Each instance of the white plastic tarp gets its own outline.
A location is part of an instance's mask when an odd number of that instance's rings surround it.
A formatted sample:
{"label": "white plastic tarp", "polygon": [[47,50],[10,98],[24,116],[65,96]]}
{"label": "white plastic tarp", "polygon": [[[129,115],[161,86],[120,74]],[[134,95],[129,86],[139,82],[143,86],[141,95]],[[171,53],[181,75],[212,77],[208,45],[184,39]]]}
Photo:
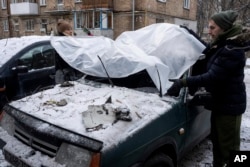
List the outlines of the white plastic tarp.
{"label": "white plastic tarp", "polygon": [[161,93],[165,94],[167,90],[172,84],[167,80],[170,78],[178,78],[192,65],[197,61],[202,51],[204,50],[205,46],[185,30],[177,25],[165,23],[161,23],[157,24],[153,24],[135,31],[130,31],[122,33],[116,40],[101,36],[81,37],[83,38],[71,37],[51,37],[51,43],[61,57],[72,67],[86,74],[101,77],[108,77],[103,66],[104,65],[110,78],[118,78],[125,77],[143,70],[146,69],[158,89],[162,91]]}

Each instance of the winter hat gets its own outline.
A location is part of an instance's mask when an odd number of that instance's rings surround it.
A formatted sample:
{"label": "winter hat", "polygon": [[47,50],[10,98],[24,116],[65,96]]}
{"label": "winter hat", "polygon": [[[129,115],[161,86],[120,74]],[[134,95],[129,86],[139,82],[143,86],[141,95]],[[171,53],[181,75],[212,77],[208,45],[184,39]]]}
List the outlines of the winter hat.
{"label": "winter hat", "polygon": [[57,30],[59,33],[63,33],[65,30],[69,30],[73,28],[71,26],[67,21],[63,20],[59,20],[57,24]]}
{"label": "winter hat", "polygon": [[229,10],[228,11],[224,11],[213,15],[211,18],[219,27],[225,30],[227,30],[231,28],[236,19],[238,15],[235,11]]}

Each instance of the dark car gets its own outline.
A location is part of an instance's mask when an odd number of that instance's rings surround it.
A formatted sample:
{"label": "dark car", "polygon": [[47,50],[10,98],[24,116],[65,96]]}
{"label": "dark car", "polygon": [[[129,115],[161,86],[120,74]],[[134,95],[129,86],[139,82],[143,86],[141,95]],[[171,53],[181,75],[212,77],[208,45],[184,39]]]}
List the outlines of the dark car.
{"label": "dark car", "polygon": [[55,51],[52,47],[50,43],[50,36],[23,36],[25,37],[4,39],[0,40],[1,49],[0,56],[0,86],[2,91],[0,92],[1,96],[1,100],[0,109],[8,102],[14,100],[19,99],[23,97],[37,92],[42,90],[54,85],[55,64],[54,60],[55,56]]}
{"label": "dark car", "polygon": [[[39,167],[43,166],[58,167],[161,167],[177,167],[180,159],[191,149],[210,134],[210,116],[211,112],[194,100],[200,98],[192,98],[207,92],[201,89],[197,92],[186,88],[182,88],[178,97],[171,97],[165,94],[170,83],[166,83],[170,77],[184,77],[197,72],[193,65],[200,57],[200,52],[204,47],[184,30],[175,25],[157,24],[142,30],[126,34],[114,43],[109,39],[102,37],[93,37],[77,39],[72,37],[54,38],[50,42],[60,56],[72,67],[84,73],[83,77],[75,81],[67,81],[56,85],[52,88],[12,102],[6,105],[1,113],[0,122],[2,129],[0,133],[0,143],[6,160],[15,166],[30,166]],[[159,32],[163,33],[160,37]]]}
{"label": "dark car", "polygon": [[[0,132],[1,144],[3,146],[3,151],[6,160],[15,166],[57,166],[64,165],[68,167],[161,167],[172,167],[177,166],[179,160],[191,149],[209,135],[210,131],[210,116],[211,112],[207,110],[202,106],[190,105],[190,96],[187,89],[183,89],[177,99],[166,96],[160,97],[158,91],[153,87],[144,87],[146,83],[141,87],[130,89],[119,87],[119,83],[123,85],[133,82],[133,77],[113,80],[116,86],[112,88],[110,84],[103,84],[102,82],[109,83],[108,79],[91,77],[72,82],[71,86],[57,85],[53,88],[17,101],[12,102],[4,108],[3,116],[0,122],[2,128],[6,130]],[[141,79],[146,79],[143,74]],[[140,75],[136,75],[137,80]]]}

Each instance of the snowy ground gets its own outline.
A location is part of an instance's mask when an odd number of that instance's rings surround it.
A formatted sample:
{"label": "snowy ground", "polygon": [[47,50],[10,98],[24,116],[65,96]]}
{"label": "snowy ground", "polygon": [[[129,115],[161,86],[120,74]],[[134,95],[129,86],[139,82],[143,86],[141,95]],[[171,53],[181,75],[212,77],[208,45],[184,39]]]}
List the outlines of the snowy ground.
{"label": "snowy ground", "polygon": [[[179,167],[210,167],[212,162],[212,145],[210,139],[206,139],[198,145],[185,156],[181,162],[180,161]],[[245,70],[245,81],[247,89],[247,93],[248,101],[247,109],[243,116],[242,122],[241,133],[241,150],[243,150],[250,151],[250,68]],[[0,167],[11,167],[11,165],[5,161],[1,151],[0,152]],[[247,63],[247,67],[250,67],[250,59]]]}

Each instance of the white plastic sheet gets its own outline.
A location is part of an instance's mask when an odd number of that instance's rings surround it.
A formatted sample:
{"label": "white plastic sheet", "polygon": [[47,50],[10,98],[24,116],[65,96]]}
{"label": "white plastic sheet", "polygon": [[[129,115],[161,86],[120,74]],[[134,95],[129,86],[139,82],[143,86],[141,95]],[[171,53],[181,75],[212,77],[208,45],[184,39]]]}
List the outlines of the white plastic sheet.
{"label": "white plastic sheet", "polygon": [[205,46],[185,30],[177,25],[165,23],[158,24],[153,24],[135,31],[124,32],[115,40],[101,36],[95,36],[79,38],[75,37],[51,37],[51,43],[58,53],[69,65],[78,70],[89,75],[104,77],[108,77],[103,66],[104,65],[108,73],[111,78],[118,78],[125,77],[143,70],[146,69],[158,89],[162,91],[161,93],[165,94],[167,90],[172,84],[167,80],[170,78],[178,78],[192,65],[197,61],[202,51],[204,50]]}

